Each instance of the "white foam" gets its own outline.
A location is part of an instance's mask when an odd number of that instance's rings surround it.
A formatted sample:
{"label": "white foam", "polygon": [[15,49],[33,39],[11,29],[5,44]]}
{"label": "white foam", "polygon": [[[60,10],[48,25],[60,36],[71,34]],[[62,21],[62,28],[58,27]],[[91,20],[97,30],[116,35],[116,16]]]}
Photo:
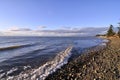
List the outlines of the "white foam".
{"label": "white foam", "polygon": [[109,41],[110,40],[104,39],[101,44],[98,45],[102,46],[106,46]]}
{"label": "white foam", "polygon": [[13,68],[7,72],[7,75],[13,73],[13,72],[18,70],[18,68]]}
{"label": "white foam", "polygon": [[105,39],[102,41],[105,43],[109,42],[109,40]]}
{"label": "white foam", "polygon": [[27,65],[29,66],[24,66],[23,69],[25,70],[29,68],[31,68],[31,66]]}
{"label": "white foam", "polygon": [[6,73],[2,73],[1,75],[0,73],[0,78],[2,78],[5,74]]}
{"label": "white foam", "polygon": [[68,62],[68,60],[72,53],[71,54],[72,46],[71,46],[69,47],[64,51],[60,52],[53,60],[48,62],[42,66],[37,69],[33,69],[27,73],[24,72],[19,74],[18,76],[8,77],[9,80],[17,80],[15,79],[20,80],[24,80],[22,79],[27,80],[44,80],[47,76],[55,71],[57,71],[55,70],[59,68]]}
{"label": "white foam", "polygon": [[106,43],[101,43],[100,45],[102,46],[106,46]]}

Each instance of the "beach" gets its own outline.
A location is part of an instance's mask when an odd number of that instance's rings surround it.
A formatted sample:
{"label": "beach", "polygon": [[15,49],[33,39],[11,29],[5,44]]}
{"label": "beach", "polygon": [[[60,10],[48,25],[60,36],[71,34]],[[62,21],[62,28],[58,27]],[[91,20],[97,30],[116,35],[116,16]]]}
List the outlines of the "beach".
{"label": "beach", "polygon": [[114,37],[110,37],[108,38],[104,37],[104,39],[108,39],[109,41],[106,46],[107,47],[101,48],[97,48],[100,50],[91,49],[89,50],[85,53],[73,59],[56,71],[48,76],[46,79],[47,80],[120,80],[120,38]]}

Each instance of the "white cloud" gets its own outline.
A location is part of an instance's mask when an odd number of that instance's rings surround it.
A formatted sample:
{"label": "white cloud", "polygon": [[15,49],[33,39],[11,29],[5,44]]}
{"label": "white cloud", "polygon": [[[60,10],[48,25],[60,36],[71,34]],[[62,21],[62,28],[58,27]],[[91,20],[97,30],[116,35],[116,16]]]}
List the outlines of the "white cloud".
{"label": "white cloud", "polygon": [[15,27],[12,27],[8,28],[8,31],[31,31],[31,29],[29,28],[23,28]]}
{"label": "white cloud", "polygon": [[[72,27],[67,26],[64,26],[60,27],[60,30],[72,30]],[[59,29],[58,28],[58,30],[59,30]]]}
{"label": "white cloud", "polygon": [[46,26],[38,26],[37,29],[40,30],[47,28]]}
{"label": "white cloud", "polygon": [[[11,28],[7,31],[1,33],[3,34],[0,34],[0,35],[15,36],[93,36],[97,34],[105,32],[107,29],[108,28],[102,28],[104,27],[99,28],[95,28],[91,27],[92,28],[88,27],[90,28],[85,28],[71,29],[67,29],[67,28],[63,30],[62,29],[52,30],[41,30],[43,29],[39,30],[32,30],[28,28],[23,28],[13,27]],[[39,27],[42,28],[46,28],[44,27]]]}

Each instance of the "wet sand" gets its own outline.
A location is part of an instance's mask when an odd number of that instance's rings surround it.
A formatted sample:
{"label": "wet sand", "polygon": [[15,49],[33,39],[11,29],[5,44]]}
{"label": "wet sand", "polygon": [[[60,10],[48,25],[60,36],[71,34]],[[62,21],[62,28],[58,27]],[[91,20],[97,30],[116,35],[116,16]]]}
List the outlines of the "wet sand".
{"label": "wet sand", "polygon": [[88,50],[88,52],[83,54],[69,62],[60,69],[59,69],[55,72],[54,73],[49,75],[46,79],[47,80],[120,80],[120,38],[112,37],[108,38],[105,39],[107,39],[111,40],[110,41],[105,48],[101,48],[98,50]]}

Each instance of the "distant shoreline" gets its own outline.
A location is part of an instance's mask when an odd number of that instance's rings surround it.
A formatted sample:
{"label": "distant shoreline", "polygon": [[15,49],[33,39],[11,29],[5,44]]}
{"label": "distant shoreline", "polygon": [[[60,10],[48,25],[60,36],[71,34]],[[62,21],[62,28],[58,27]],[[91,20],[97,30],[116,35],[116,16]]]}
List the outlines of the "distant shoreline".
{"label": "distant shoreline", "polygon": [[90,51],[86,54],[84,54],[80,56],[76,59],[63,66],[62,68],[57,70],[57,71],[52,74],[51,74],[45,79],[48,80],[59,80],[63,79],[68,80],[74,79],[72,80],[120,80],[120,48],[119,50],[120,44],[120,38],[114,37],[99,37],[101,38],[109,40],[109,42],[108,42],[106,47],[105,48],[101,48],[101,49],[97,51],[93,50]]}

